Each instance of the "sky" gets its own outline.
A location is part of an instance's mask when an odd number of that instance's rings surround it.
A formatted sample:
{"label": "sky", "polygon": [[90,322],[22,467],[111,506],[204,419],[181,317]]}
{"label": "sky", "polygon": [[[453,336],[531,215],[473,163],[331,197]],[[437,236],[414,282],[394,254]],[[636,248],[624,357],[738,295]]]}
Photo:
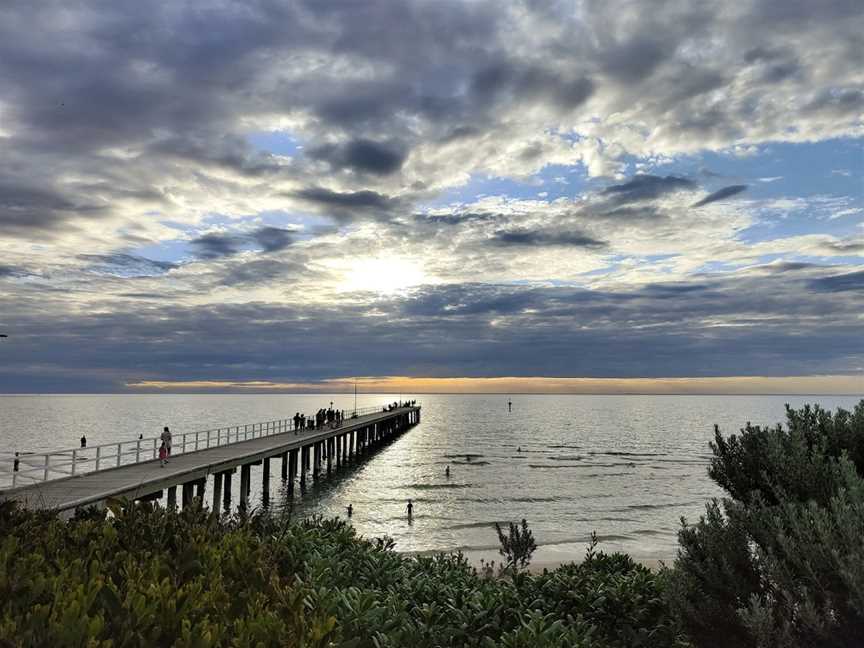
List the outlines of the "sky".
{"label": "sky", "polygon": [[259,391],[340,391],[357,383],[369,391],[863,393],[864,383],[864,9],[859,0],[742,0],[737,2],[498,0],[269,0],[172,2],[9,0],[0,4],[0,334],[0,392]]}

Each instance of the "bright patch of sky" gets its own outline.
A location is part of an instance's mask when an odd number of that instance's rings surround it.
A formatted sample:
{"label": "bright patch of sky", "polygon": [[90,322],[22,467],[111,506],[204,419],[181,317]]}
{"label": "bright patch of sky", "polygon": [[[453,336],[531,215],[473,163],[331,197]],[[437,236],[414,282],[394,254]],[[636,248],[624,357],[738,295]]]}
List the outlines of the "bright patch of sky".
{"label": "bright patch of sky", "polygon": [[291,133],[287,131],[264,131],[251,133],[247,135],[247,140],[251,146],[260,151],[282,156],[293,157],[303,150],[303,143]]}

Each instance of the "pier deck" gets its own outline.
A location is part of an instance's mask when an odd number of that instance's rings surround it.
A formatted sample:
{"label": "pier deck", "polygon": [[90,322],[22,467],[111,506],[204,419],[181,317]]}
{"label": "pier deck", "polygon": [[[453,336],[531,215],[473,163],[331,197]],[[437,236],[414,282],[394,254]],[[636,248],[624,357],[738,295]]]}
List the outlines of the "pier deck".
{"label": "pier deck", "polygon": [[282,457],[282,478],[289,482],[289,493],[293,493],[294,478],[299,478],[301,490],[305,487],[306,474],[309,470],[317,477],[325,460],[328,474],[332,464],[339,466],[358,454],[365,452],[388,437],[401,433],[419,422],[420,406],[409,406],[344,420],[340,427],[285,432],[173,456],[164,467],[155,459],[33,484],[0,492],[0,499],[13,499],[32,509],[49,509],[68,511],[84,506],[102,503],[112,497],[125,497],[131,500],[143,500],[161,497],[163,489],[168,489],[169,506],[176,502],[176,485],[183,485],[183,504],[190,502],[196,486],[202,494],[204,481],[210,475],[214,475],[214,509],[218,506],[224,481],[226,502],[230,495],[230,475],[241,467],[240,503],[244,505],[248,492],[250,466],[264,463],[264,476],[269,479],[269,459]]}

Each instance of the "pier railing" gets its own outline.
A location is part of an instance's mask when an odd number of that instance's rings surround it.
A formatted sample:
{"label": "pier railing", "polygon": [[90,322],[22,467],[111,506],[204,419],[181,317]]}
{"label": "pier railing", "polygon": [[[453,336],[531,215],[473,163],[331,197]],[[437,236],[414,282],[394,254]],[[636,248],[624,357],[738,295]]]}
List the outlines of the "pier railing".
{"label": "pier railing", "polygon": [[[16,456],[0,458],[0,488],[16,487],[82,473],[91,472],[157,459],[162,440],[159,436],[40,453],[30,452],[20,452]],[[335,427],[327,424],[321,427],[314,427],[314,418],[306,418],[306,426],[295,429],[293,417],[256,423],[182,433],[172,434],[171,447],[171,456],[212,448],[288,432],[310,432]],[[358,417],[388,411],[387,406],[373,406],[346,411],[342,426]]]}

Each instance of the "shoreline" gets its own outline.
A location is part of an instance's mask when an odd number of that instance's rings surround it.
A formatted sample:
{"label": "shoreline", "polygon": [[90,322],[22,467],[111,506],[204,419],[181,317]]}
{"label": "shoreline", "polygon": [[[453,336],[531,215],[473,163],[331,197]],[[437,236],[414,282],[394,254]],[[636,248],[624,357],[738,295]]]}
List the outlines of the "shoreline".
{"label": "shoreline", "polygon": [[[581,563],[585,557],[585,549],[578,551],[553,551],[545,550],[541,544],[535,553],[536,558],[532,560],[526,570],[533,574],[541,574],[545,570],[554,570],[564,565],[574,563]],[[493,561],[497,565],[501,564],[503,558],[496,549],[477,549],[440,551],[398,552],[405,556],[432,555],[442,553],[446,554],[460,551],[474,568],[479,570],[484,563],[488,564]],[[607,554],[616,553],[624,553],[628,555],[637,563],[643,565],[655,573],[664,567],[671,567],[676,559],[675,555],[650,555],[638,556],[613,547],[604,548],[601,543],[597,548],[598,552],[602,551]]]}

